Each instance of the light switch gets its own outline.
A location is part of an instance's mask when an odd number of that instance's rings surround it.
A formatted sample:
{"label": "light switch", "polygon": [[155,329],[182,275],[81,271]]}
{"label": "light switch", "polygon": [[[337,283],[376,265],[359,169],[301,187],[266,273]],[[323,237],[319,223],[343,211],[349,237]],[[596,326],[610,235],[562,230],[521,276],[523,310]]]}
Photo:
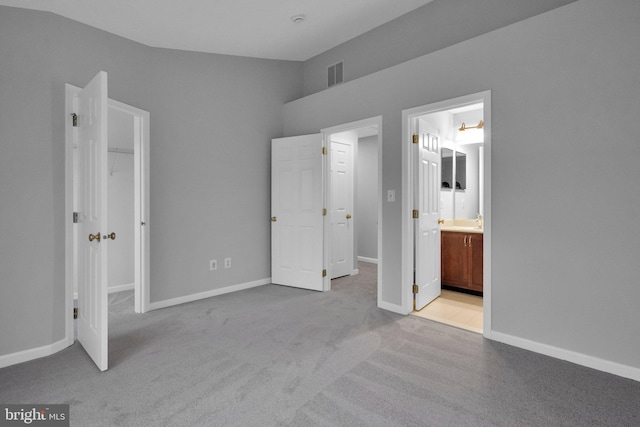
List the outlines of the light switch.
{"label": "light switch", "polygon": [[395,202],[395,190],[388,190],[387,197],[387,201],[390,202]]}

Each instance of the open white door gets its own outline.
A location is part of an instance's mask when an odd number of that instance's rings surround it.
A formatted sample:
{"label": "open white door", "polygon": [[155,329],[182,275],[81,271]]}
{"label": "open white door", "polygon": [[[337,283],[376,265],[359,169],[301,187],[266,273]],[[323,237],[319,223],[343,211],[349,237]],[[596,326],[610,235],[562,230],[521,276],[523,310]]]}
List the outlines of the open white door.
{"label": "open white door", "polygon": [[107,72],[99,72],[78,96],[78,157],[79,161],[78,200],[79,217],[78,260],[78,317],[77,326],[78,340],[102,372],[108,368],[108,349],[107,244],[109,237],[107,227],[107,115],[108,108]]}
{"label": "open white door", "polygon": [[357,132],[346,132],[341,134],[331,135],[331,193],[330,215],[331,237],[331,279],[352,274],[354,265],[354,229],[352,216],[353,212],[353,192],[354,146],[357,142]]}
{"label": "open white door", "polygon": [[415,310],[421,309],[440,295],[441,291],[440,263],[441,257],[440,247],[441,247],[439,222],[440,216],[440,195],[439,195],[441,175],[440,141],[439,137],[423,120],[417,119],[414,123],[415,128],[413,134],[418,136],[418,142],[415,146],[417,163],[416,172],[416,193],[414,198],[418,217],[414,222],[415,238],[415,257],[414,261],[415,271],[415,283],[417,287],[417,292],[414,297]]}
{"label": "open white door", "polygon": [[323,141],[321,133],[272,140],[272,273],[272,283],[319,291],[323,290],[323,173]]}

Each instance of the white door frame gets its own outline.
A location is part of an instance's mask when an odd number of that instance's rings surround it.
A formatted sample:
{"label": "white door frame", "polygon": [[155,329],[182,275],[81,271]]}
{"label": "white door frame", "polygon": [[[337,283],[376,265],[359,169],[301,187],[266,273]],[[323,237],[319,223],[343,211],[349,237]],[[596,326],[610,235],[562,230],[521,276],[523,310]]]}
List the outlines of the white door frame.
{"label": "white door frame", "polygon": [[402,304],[403,310],[406,314],[413,312],[413,294],[412,290],[414,265],[413,254],[414,225],[412,217],[414,186],[413,170],[415,161],[411,142],[411,121],[419,116],[451,109],[457,107],[480,102],[484,102],[484,240],[483,281],[483,335],[489,339],[491,335],[491,203],[491,91],[485,91],[413,108],[402,111],[402,243],[402,262],[401,266],[402,294]]}
{"label": "white door frame", "polygon": [[149,310],[149,280],[150,276],[149,265],[149,256],[150,251],[148,222],[149,216],[149,148],[150,130],[149,123],[150,113],[115,100],[109,99],[108,104],[110,109],[116,109],[131,115],[134,121],[134,225],[134,255],[135,259],[134,266],[134,312],[143,314]]}
{"label": "white door frame", "polygon": [[[117,108],[133,115],[135,125],[140,137],[134,141],[134,190],[135,204],[134,221],[138,224],[145,222],[144,226],[136,227],[135,246],[135,276],[135,311],[141,313],[148,311],[150,302],[149,293],[149,213],[149,150],[150,140],[149,113],[131,106],[109,99],[108,102],[109,108]],[[68,345],[72,345],[74,341],[73,318],[73,304],[76,275],[75,236],[75,228],[72,221],[74,209],[74,147],[77,143],[77,133],[72,124],[71,114],[77,111],[77,96],[81,88],[66,83],[65,88],[65,240],[65,273],[66,293],[65,314],[66,338]]]}
{"label": "white door frame", "polygon": [[[378,142],[377,146],[378,150],[378,180],[377,184],[378,204],[377,253],[378,251],[377,286],[377,305],[380,306],[381,302],[382,276],[382,268],[383,264],[382,259],[382,116],[374,117],[322,129],[321,130],[323,137],[323,146],[327,148],[328,156],[330,156],[331,136],[332,134],[344,132],[366,127],[376,127],[378,132],[377,134]],[[330,269],[331,251],[331,243],[330,228],[327,217],[325,217],[324,234],[324,259],[327,260],[327,268]],[[324,205],[327,206],[331,196],[330,175],[331,160],[329,157],[325,163],[324,196]],[[327,275],[324,279],[324,291],[331,291],[331,273],[329,270]],[[354,149],[354,163],[356,163],[356,155],[357,151]],[[354,167],[354,176],[357,171]]]}

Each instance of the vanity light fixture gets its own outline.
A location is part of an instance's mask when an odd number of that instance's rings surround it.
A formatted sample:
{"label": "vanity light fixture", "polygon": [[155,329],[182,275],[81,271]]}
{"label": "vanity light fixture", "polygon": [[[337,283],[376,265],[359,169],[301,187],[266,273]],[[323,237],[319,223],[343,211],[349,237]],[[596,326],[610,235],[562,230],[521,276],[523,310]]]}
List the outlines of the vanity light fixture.
{"label": "vanity light fixture", "polygon": [[460,131],[464,131],[468,129],[482,129],[484,126],[484,121],[482,120],[480,120],[479,124],[476,126],[466,126],[464,122],[463,122],[461,126],[458,130]]}

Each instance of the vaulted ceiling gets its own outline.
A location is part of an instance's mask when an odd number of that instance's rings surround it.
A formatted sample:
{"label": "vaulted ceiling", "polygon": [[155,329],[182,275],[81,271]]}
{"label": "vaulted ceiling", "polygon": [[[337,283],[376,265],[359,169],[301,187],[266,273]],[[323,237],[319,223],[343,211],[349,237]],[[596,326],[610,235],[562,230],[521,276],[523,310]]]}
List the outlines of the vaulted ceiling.
{"label": "vaulted ceiling", "polygon": [[[0,5],[12,6],[52,12],[150,46],[263,58],[304,61],[331,48],[428,3],[433,0],[0,0]],[[295,23],[292,17],[303,17],[301,22]]]}

